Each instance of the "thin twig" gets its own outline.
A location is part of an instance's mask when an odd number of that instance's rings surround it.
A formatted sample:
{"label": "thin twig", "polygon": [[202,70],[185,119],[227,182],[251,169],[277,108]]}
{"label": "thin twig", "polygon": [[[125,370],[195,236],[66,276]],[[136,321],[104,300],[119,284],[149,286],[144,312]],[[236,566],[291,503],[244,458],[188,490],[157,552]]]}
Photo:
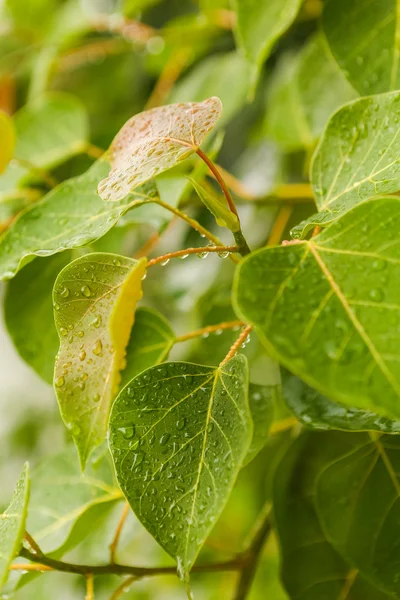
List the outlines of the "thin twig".
{"label": "thin twig", "polygon": [[177,50],[171,54],[171,56],[164,67],[146,103],[145,109],[147,110],[161,105],[167,97],[184,68],[188,62],[193,49],[188,47],[184,47]]}
{"label": "thin twig", "polygon": [[172,258],[186,257],[188,255],[195,254],[218,253],[231,253],[239,251],[237,246],[222,246],[213,246],[199,247],[189,248],[181,250],[168,253],[150,260],[147,264],[147,268],[153,266],[157,264],[162,264],[168,262]]}
{"label": "thin twig", "polygon": [[312,237],[314,237],[318,235],[321,231],[321,226],[317,225],[316,225],[312,233]]}
{"label": "thin twig", "polygon": [[130,507],[128,502],[125,502],[121,516],[117,526],[113,540],[110,546],[110,557],[111,563],[115,563],[115,557],[117,548],[122,531],[124,525],[126,520],[129,513]]}
{"label": "thin twig", "polygon": [[121,583],[111,596],[110,600],[117,600],[124,593],[129,590],[130,586],[136,581],[137,577],[136,576],[133,576],[129,577]]}
{"label": "thin twig", "polygon": [[239,349],[242,344],[246,339],[250,333],[252,329],[252,325],[247,325],[243,330],[235,342],[234,342],[229,351],[223,360],[220,364],[220,366],[224,365],[227,362],[232,358],[233,358]]}
{"label": "thin twig", "polygon": [[224,322],[214,325],[210,325],[175,338],[175,342],[184,342],[191,339],[224,330],[231,329],[239,328],[245,325],[242,321],[236,320],[237,321]]}
{"label": "thin twig", "polygon": [[50,567],[46,565],[33,563],[15,563],[10,565],[9,570],[18,571],[36,571],[40,572],[45,571],[54,571],[54,568]]}
{"label": "thin twig", "polygon": [[268,239],[267,245],[271,246],[279,244],[280,241],[287,226],[289,220],[292,215],[293,211],[293,206],[285,204],[280,207],[280,209],[276,219],[275,220]]}
{"label": "thin twig", "polygon": [[33,538],[26,530],[24,536],[24,537],[34,552],[39,556],[43,555],[43,553],[36,541]]}
{"label": "thin twig", "polygon": [[90,573],[86,575],[86,593],[85,600],[94,600],[94,580],[93,575],[94,574]]}
{"label": "thin twig", "polygon": [[85,151],[88,156],[92,158],[98,159],[99,158],[104,154],[105,150],[95,145],[88,143],[85,148]]}

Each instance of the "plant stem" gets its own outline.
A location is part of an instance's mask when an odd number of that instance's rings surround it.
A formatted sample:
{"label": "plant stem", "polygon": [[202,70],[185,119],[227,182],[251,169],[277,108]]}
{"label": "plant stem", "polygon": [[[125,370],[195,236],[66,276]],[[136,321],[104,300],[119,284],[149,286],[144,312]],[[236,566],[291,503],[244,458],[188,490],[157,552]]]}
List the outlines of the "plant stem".
{"label": "plant stem", "polygon": [[175,340],[176,343],[183,342],[198,337],[208,334],[216,332],[220,330],[234,329],[234,328],[246,325],[241,321],[237,320],[236,321],[224,322],[214,325],[207,326],[205,327],[177,337]]}
{"label": "plant stem", "polygon": [[271,246],[279,244],[285,229],[290,218],[293,212],[293,206],[284,204],[286,205],[282,205],[275,220],[268,239],[267,246]]}
{"label": "plant stem", "polygon": [[94,582],[93,575],[94,574],[90,573],[86,575],[86,593],[85,600],[94,600]]}
{"label": "plant stem", "polygon": [[114,537],[112,542],[110,545],[110,557],[111,563],[115,563],[115,556],[118,544],[122,531],[124,525],[126,520],[129,513],[130,507],[128,502],[125,502],[121,517],[118,523]]}
{"label": "plant stem", "polygon": [[150,267],[168,261],[172,258],[176,258],[186,256],[191,254],[214,253],[219,252],[217,253],[229,252],[229,253],[238,251],[238,246],[220,246],[212,246],[189,248],[185,249],[168,253],[150,260],[147,264],[147,267]]}
{"label": "plant stem", "polygon": [[237,339],[233,344],[230,349],[228,353],[220,364],[220,366],[224,365],[227,362],[232,358],[233,358],[239,349],[241,345],[247,337],[251,331],[252,330],[252,326],[251,325],[247,325],[243,330]]}
{"label": "plant stem", "polygon": [[42,556],[44,554],[43,553],[39,546],[30,534],[26,531],[25,530],[24,538],[28,543],[32,549],[38,556]]}
{"label": "plant stem", "polygon": [[130,586],[136,581],[137,577],[136,576],[132,576],[130,577],[129,577],[120,584],[114,592],[111,597],[110,600],[116,600],[126,591],[128,591]]}
{"label": "plant stem", "polygon": [[95,145],[88,143],[85,148],[84,150],[87,155],[92,158],[98,159],[104,154],[105,150]]}

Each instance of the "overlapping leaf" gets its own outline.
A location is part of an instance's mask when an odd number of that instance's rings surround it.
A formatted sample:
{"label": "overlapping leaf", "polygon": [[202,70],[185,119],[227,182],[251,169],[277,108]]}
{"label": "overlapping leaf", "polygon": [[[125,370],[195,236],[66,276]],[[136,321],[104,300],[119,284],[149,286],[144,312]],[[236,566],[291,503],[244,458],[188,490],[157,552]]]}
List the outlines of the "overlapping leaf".
{"label": "overlapping leaf", "polygon": [[304,235],[317,224],[325,226],[339,217],[343,213],[364,200],[376,195],[391,193],[400,190],[400,140],[398,136],[400,128],[400,92],[391,92],[386,94],[359,99],[346,105],[336,112],[329,122],[314,156],[311,172],[311,177],[319,213],[297,227],[291,232],[297,237]]}
{"label": "overlapping leaf", "polygon": [[95,191],[98,181],[109,173],[110,165],[105,161],[99,160],[83,175],[65,181],[49,193],[39,202],[21,214],[0,240],[0,279],[12,278],[20,268],[35,256],[48,256],[65,250],[83,246],[101,237],[110,230],[122,215],[131,208],[156,200],[157,194],[154,184],[150,182],[118,203],[104,203]]}
{"label": "overlapping leaf", "polygon": [[400,440],[398,436],[383,436],[375,439],[366,434],[352,434],[345,448],[337,443],[329,461],[322,465],[316,484],[316,505],[321,522],[327,537],[335,548],[364,576],[389,595],[399,597],[400,593],[398,541],[399,537],[400,493]]}
{"label": "overlapping leaf", "polygon": [[141,284],[145,271],[146,259],[138,261],[117,255],[102,253],[92,253],[77,259],[64,268],[57,278],[53,292],[55,321],[60,340],[60,348],[55,365],[54,382],[62,416],[75,441],[83,469],[92,449],[102,442],[106,433],[110,408],[120,380],[120,371],[125,365],[125,351],[133,323],[136,304],[142,295]]}
{"label": "overlapping leaf", "polygon": [[29,499],[29,474],[28,465],[25,465],[16,487],[13,497],[9,505],[3,514],[0,514],[0,590],[7,579],[9,566],[16,555],[19,551],[24,537],[28,503]]}
{"label": "overlapping leaf", "polygon": [[244,357],[238,356],[218,368],[202,366],[189,363],[169,362],[142,372],[125,387],[114,403],[110,420],[110,445],[120,486],[137,516],[155,538],[178,562],[178,568],[183,577],[190,569],[202,545],[223,509],[251,442],[252,426],[247,399],[247,363]]}
{"label": "overlapping leaf", "polygon": [[397,0],[370,0],[366,6],[365,0],[329,0],[324,4],[323,21],[323,26],[332,52],[343,71],[354,86],[363,96],[398,89],[400,85],[400,25]]}
{"label": "overlapping leaf", "polygon": [[221,101],[216,97],[212,97],[202,102],[173,104],[152,109],[138,114],[131,118],[122,128],[115,138],[108,152],[112,166],[111,174],[100,182],[98,189],[100,196],[105,200],[118,201],[125,197],[128,193],[153,177],[173,167],[196,151],[205,137],[213,128],[220,115],[222,108]]}
{"label": "overlapping leaf", "polygon": [[348,431],[376,431],[384,433],[400,433],[400,421],[392,420],[375,413],[341,405],[331,400],[306,384],[297,377],[286,373],[283,378],[283,389],[285,401],[290,409],[300,421],[307,427],[321,430],[334,429]]}
{"label": "overlapping leaf", "polygon": [[253,423],[253,430],[252,441],[243,465],[245,465],[252,461],[267,443],[269,431],[274,419],[275,403],[280,391],[280,386],[263,386],[252,383],[249,384],[249,405],[251,416]]}
{"label": "overlapping leaf", "polygon": [[400,371],[398,367],[400,315],[399,307],[400,249],[398,232],[400,224],[400,201],[396,196],[371,200],[361,204],[313,239],[290,246],[259,250],[243,260],[239,266],[235,282],[234,301],[238,315],[253,324],[269,352],[290,370],[319,391],[342,404],[373,412],[395,419],[400,417]]}
{"label": "overlapping leaf", "polygon": [[13,155],[15,143],[15,136],[14,127],[11,118],[4,112],[0,111],[0,138],[1,142],[0,149],[0,174],[4,171],[7,166]]}
{"label": "overlapping leaf", "polygon": [[270,0],[267,2],[261,2],[258,0],[235,0],[234,5],[237,19],[236,32],[238,43],[243,50],[247,58],[253,65],[253,82],[256,83],[262,64],[266,59],[273,46],[277,40],[288,28],[294,20],[301,5],[301,0]]}
{"label": "overlapping leaf", "polygon": [[[282,579],[291,600],[366,600],[389,600],[390,596],[380,591],[359,575],[357,571],[340,556],[327,539],[319,523],[314,503],[316,480],[320,468],[330,460],[340,446],[345,452],[351,445],[351,440],[355,434],[349,435],[335,433],[325,434],[320,433],[301,437],[292,446],[286,454],[276,471],[274,489],[274,516],[280,542],[282,560],[281,567]],[[337,504],[335,510],[342,510],[341,505]]]}
{"label": "overlapping leaf", "polygon": [[121,374],[121,387],[127,383],[139,373],[165,360],[175,341],[175,335],[168,322],[159,312],[148,308],[141,308],[136,311],[134,323],[126,350],[126,365]]}

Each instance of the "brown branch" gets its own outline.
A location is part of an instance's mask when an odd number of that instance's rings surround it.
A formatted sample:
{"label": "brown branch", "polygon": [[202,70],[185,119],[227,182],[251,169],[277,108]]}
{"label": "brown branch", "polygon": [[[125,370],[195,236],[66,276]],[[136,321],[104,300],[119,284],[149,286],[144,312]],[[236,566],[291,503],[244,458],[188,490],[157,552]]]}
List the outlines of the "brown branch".
{"label": "brown branch", "polygon": [[33,538],[27,531],[25,531],[24,538],[28,543],[34,552],[39,556],[43,555],[43,553],[36,541]]}
{"label": "brown branch", "polygon": [[147,264],[147,268],[153,266],[157,264],[165,264],[172,258],[185,257],[192,254],[221,253],[225,252],[229,253],[238,252],[238,246],[222,246],[213,246],[199,247],[189,248],[168,253],[150,260]]}
{"label": "brown branch", "polygon": [[246,339],[250,333],[252,329],[252,325],[247,325],[243,330],[235,342],[234,342],[229,351],[223,360],[220,364],[220,366],[224,365],[227,362],[232,358],[233,358],[239,349],[242,344]]}
{"label": "brown branch", "polygon": [[129,513],[130,507],[128,502],[125,502],[123,510],[119,521],[116,530],[112,543],[110,545],[110,557],[111,563],[115,563],[115,556],[117,548],[122,531],[124,525],[126,520]]}
{"label": "brown branch", "polygon": [[176,338],[174,342],[184,342],[191,339],[212,333],[224,330],[238,328],[245,325],[242,321],[236,320],[237,321],[224,322],[214,325],[210,325],[183,335]]}

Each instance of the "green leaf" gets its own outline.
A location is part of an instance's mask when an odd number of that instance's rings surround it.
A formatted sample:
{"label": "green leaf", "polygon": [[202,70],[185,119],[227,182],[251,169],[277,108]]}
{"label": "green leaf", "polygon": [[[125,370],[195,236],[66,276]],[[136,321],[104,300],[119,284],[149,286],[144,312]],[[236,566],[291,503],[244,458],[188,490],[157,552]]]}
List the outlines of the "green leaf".
{"label": "green leaf", "polygon": [[16,141],[15,155],[19,160],[26,161],[40,168],[51,168],[84,150],[88,142],[89,131],[88,119],[84,105],[76,97],[60,93],[53,93],[42,97],[33,103],[26,106],[19,111],[15,117]]}
{"label": "green leaf", "polygon": [[276,73],[274,79],[271,83],[271,88],[265,120],[265,131],[268,136],[275,140],[287,151],[292,151],[306,147],[312,147],[322,132],[328,119],[333,111],[343,104],[355,98],[356,94],[347,81],[330,54],[325,38],[321,33],[312,37],[304,47],[300,53],[283,56],[276,68]]}
{"label": "green leaf", "polygon": [[53,383],[54,362],[59,346],[59,339],[54,323],[52,293],[54,283],[58,274],[72,259],[70,251],[45,259],[39,259],[26,266],[8,285],[4,306],[5,314],[5,322],[10,336],[21,358],[33,368],[39,376],[49,383]]}
{"label": "green leaf", "polygon": [[85,474],[81,474],[74,447],[70,445],[60,452],[41,460],[32,473],[32,489],[27,526],[30,533],[39,544],[44,552],[60,557],[78,544],[94,530],[97,519],[101,518],[115,502],[122,499],[122,494],[116,485],[109,453],[102,448],[95,452],[87,467]]}
{"label": "green leaf", "polygon": [[1,141],[0,152],[0,174],[3,173],[8,164],[13,156],[15,144],[15,133],[13,123],[11,118],[7,114],[0,110],[0,137]]}
{"label": "green leaf", "polygon": [[201,200],[210,212],[214,215],[217,224],[221,227],[225,227],[233,232],[239,231],[240,225],[238,217],[230,210],[224,197],[215,193],[207,188],[202,184],[189,177],[190,182]]}
{"label": "green leaf", "polygon": [[392,596],[400,597],[398,538],[400,534],[399,525],[400,469],[400,440],[398,436],[384,436],[374,439],[366,434],[353,435],[345,448],[335,445],[336,453],[321,467],[316,486],[316,503],[318,514],[327,537],[335,548],[363,575],[379,588]]}
{"label": "green leaf", "polygon": [[21,30],[26,36],[26,31],[34,32],[36,37],[40,37],[47,28],[51,22],[58,6],[57,0],[29,0],[29,4],[22,0],[6,0],[5,5],[17,28]]}
{"label": "green leaf", "polygon": [[113,405],[110,421],[110,445],[119,484],[134,512],[148,530],[170,555],[177,559],[179,572],[183,576],[190,570],[201,547],[219,516],[229,496],[238,473],[251,443],[252,427],[247,398],[247,362],[243,356],[237,356],[222,366],[215,368],[186,363],[170,362],[150,369],[137,376],[122,391]]}
{"label": "green leaf", "polygon": [[220,115],[222,108],[221,101],[216,96],[198,103],[183,103],[164,106],[152,109],[138,114],[131,118],[122,128],[114,139],[108,152],[111,160],[112,170],[108,177],[101,181],[98,187],[99,194],[105,200],[117,201],[122,199],[132,190],[157,175],[171,168],[195,152],[205,137],[213,128]]}
{"label": "green leaf", "polygon": [[104,203],[96,193],[96,186],[99,180],[109,172],[111,166],[105,161],[99,160],[83,175],[63,182],[32,207],[23,212],[0,240],[0,279],[12,278],[20,268],[35,256],[48,256],[65,250],[83,246],[101,237],[108,232],[123,214],[131,208],[156,200],[157,194],[153,183],[149,183],[117,203]]}
{"label": "green leaf", "polygon": [[280,386],[268,386],[249,383],[249,406],[253,424],[253,432],[252,441],[246,457],[244,461],[244,466],[251,462],[267,443],[269,431],[274,419],[275,402],[280,395]]}
{"label": "green leaf", "polygon": [[206,58],[197,65],[175,85],[168,100],[172,103],[181,102],[202,101],[211,96],[217,96],[221,100],[224,110],[215,128],[220,128],[227,125],[237,113],[246,103],[250,75],[248,62],[237,52],[229,52],[231,53],[213,55]]}
{"label": "green leaf", "polygon": [[268,0],[268,2],[261,2],[257,0],[233,0],[236,13],[236,34],[238,45],[244,52],[246,57],[253,66],[253,87],[256,83],[263,63],[267,58],[273,46],[279,38],[289,27],[295,19],[301,4],[301,0]]}
{"label": "green leaf", "polygon": [[397,0],[369,0],[367,7],[364,0],[329,0],[324,4],[323,21],[323,27],[333,55],[354,87],[364,96],[397,89],[400,87],[400,24],[398,16],[398,5]]}
{"label": "green leaf", "polygon": [[60,340],[60,349],[56,360],[54,376],[55,387],[62,417],[74,439],[83,469],[93,448],[100,444],[105,437],[111,403],[115,396],[120,380],[120,371],[125,365],[125,351],[133,323],[136,304],[142,296],[142,279],[145,272],[146,258],[139,261],[113,254],[92,253],[75,260],[64,268],[57,278],[53,291],[55,321]]}
{"label": "green leaf", "polygon": [[[316,481],[321,465],[328,464],[329,458],[340,447],[346,450],[351,444],[352,435],[334,433],[320,434],[299,437],[286,454],[276,470],[274,486],[274,513],[276,526],[280,540],[281,554],[281,573],[283,582],[292,600],[389,600],[389,596],[379,591],[357,573],[335,550],[329,542],[320,526],[314,503]],[[339,512],[344,509],[340,498],[335,508]]]}
{"label": "green leaf", "polygon": [[400,92],[391,92],[377,96],[358,99],[344,106],[335,113],[329,122],[314,156],[311,171],[311,178],[315,194],[317,207],[320,213],[294,229],[292,233],[296,237],[304,235],[316,224],[325,226],[339,217],[343,213],[364,200],[379,194],[387,194],[400,190],[400,175],[399,164],[400,141],[398,137],[400,118]]}
{"label": "green leaf", "polygon": [[400,433],[400,421],[391,420],[378,414],[355,408],[343,406],[324,396],[293,375],[286,373],[283,378],[283,390],[286,403],[295,416],[307,427],[321,430],[332,429],[348,431],[378,431],[384,433]]}
{"label": "green leaf", "polygon": [[400,326],[400,313],[398,306],[400,269],[398,237],[400,201],[396,196],[371,200],[361,204],[314,238],[293,245],[259,250],[246,257],[239,265],[234,285],[234,303],[239,317],[253,324],[271,356],[320,392],[343,404],[395,418],[400,417],[400,372],[398,366],[399,351],[397,330]]}
{"label": "green leaf", "polygon": [[17,484],[12,500],[3,514],[0,514],[0,590],[7,580],[9,566],[14,558],[18,553],[21,547],[25,532],[25,524],[29,499],[29,471],[28,466],[26,463]]}
{"label": "green leaf", "polygon": [[136,311],[134,323],[126,350],[126,365],[121,374],[121,386],[125,386],[131,379],[141,372],[165,360],[168,356],[176,337],[167,320],[157,311],[147,308],[141,308]]}

